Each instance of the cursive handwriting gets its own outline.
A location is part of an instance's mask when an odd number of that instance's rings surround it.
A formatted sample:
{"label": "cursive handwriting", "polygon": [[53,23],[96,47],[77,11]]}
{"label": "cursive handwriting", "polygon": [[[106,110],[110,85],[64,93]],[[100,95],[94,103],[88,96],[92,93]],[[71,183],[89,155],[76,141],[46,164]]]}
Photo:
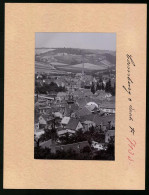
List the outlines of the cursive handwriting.
{"label": "cursive handwriting", "polygon": [[130,95],[131,95],[131,86],[133,83],[130,72],[131,63],[134,67],[135,65],[135,64],[133,60],[131,55],[128,54],[126,55],[127,59],[127,87],[123,85],[124,90]]}
{"label": "cursive handwriting", "polygon": [[131,121],[135,120],[133,118],[133,112],[135,112],[135,109],[131,106],[133,105],[129,105],[129,120]]}
{"label": "cursive handwriting", "polygon": [[[129,106],[128,109],[128,123],[129,121],[128,127],[129,131],[131,134],[131,136],[134,136],[135,132],[134,122],[134,118],[135,108],[133,106],[133,99],[132,95],[133,87],[132,87],[134,83],[134,82],[131,75],[131,68],[136,66],[133,60],[131,55],[128,54],[126,55],[127,59],[127,77],[126,75],[127,81],[127,85],[124,85],[122,86],[125,91],[126,93],[127,91],[128,97]],[[134,154],[134,149],[136,145],[136,143],[135,139],[133,139],[129,137],[128,139],[128,137],[126,138],[128,142],[128,159],[130,164],[131,164],[130,162],[134,162],[134,158],[135,152]]]}

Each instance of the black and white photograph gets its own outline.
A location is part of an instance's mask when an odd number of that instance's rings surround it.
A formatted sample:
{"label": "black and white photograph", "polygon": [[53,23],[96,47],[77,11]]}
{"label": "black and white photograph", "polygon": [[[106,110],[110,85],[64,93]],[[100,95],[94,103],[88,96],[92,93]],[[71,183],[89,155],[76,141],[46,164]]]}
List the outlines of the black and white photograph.
{"label": "black and white photograph", "polygon": [[68,32],[64,33],[58,32],[35,32],[35,71],[34,104],[34,159],[49,159],[62,160],[104,160],[108,161],[115,160],[115,119],[116,73],[116,33],[94,33]]}

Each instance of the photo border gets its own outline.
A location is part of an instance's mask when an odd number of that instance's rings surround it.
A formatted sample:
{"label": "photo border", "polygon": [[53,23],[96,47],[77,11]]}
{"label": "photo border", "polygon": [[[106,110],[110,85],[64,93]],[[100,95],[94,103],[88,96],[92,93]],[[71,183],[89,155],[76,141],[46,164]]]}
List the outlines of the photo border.
{"label": "photo border", "polygon": [[[5,23],[4,24],[5,18],[5,3],[70,3],[70,1],[64,1],[56,0],[58,1],[34,0],[14,0],[13,2],[10,0],[2,0],[0,3],[0,30],[1,28],[0,35],[0,44],[2,49],[0,53],[0,61],[2,65],[0,67],[0,119],[0,158],[0,189],[2,189],[2,192],[6,194],[20,194],[20,192],[23,194],[30,194],[34,193],[39,194],[44,192],[47,193],[51,192],[56,193],[60,191],[65,194],[66,192],[77,193],[85,193],[90,194],[94,192],[94,193],[99,192],[96,190],[87,190],[89,191],[83,190],[74,190],[76,191],[70,190],[19,190],[11,190],[3,189],[3,162],[3,158],[4,132],[3,134],[4,128],[4,114],[3,116],[4,110],[4,36],[5,38],[4,33],[5,33],[4,29]],[[143,4],[147,4],[147,10],[148,8],[148,4],[147,0],[138,1],[134,0],[122,0],[124,1],[118,0],[114,0],[111,2],[110,0],[106,1],[107,0],[93,1],[81,1],[77,0],[75,1],[71,1],[71,3],[108,3],[112,4],[119,3],[123,3],[130,4],[130,3],[134,4],[138,3]],[[149,188],[149,151],[148,153],[149,144],[147,140],[149,140],[149,134],[147,130],[146,133],[146,169],[145,188],[146,189],[145,194]],[[149,89],[148,91],[149,84],[149,80],[147,77],[146,84],[147,84],[146,89],[147,90],[146,95],[146,131],[149,127],[149,125],[147,122],[149,119],[149,101],[148,103],[149,97]],[[116,193],[122,193],[121,190],[111,190]],[[147,37],[147,52],[149,48],[148,46],[149,44],[149,39]],[[105,190],[101,190],[105,193],[112,193],[109,191]],[[149,61],[149,56],[147,53],[146,58],[147,56],[147,61],[146,65]],[[147,25],[148,23],[149,15],[148,11],[147,14]],[[142,194],[142,191],[137,190],[137,194]],[[149,26],[148,24],[147,26],[147,34],[148,36]],[[134,192],[134,194],[136,190],[129,190],[130,193]],[[148,75],[149,73],[148,67],[147,70],[146,75]],[[125,193],[128,193],[127,189]]]}

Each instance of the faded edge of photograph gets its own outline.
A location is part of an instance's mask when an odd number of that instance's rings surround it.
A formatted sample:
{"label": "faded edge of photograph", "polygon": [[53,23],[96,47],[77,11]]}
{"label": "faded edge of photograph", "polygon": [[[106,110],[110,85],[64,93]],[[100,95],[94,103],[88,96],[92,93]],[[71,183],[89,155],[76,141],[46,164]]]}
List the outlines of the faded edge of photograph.
{"label": "faded edge of photograph", "polygon": [[115,110],[116,76],[116,33],[45,33],[37,32],[35,35],[35,74],[34,107],[34,159],[47,159],[80,160],[115,160]]}

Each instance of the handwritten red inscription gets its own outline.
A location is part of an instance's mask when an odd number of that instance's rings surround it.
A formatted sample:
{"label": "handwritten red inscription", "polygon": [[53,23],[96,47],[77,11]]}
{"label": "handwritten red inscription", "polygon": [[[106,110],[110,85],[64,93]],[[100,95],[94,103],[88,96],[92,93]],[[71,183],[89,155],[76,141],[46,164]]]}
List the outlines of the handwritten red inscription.
{"label": "handwritten red inscription", "polygon": [[136,141],[134,140],[130,140],[128,137],[126,138],[128,142],[128,148],[129,146],[128,151],[129,155],[128,156],[128,160],[130,161],[134,161],[134,149],[136,145]]}

